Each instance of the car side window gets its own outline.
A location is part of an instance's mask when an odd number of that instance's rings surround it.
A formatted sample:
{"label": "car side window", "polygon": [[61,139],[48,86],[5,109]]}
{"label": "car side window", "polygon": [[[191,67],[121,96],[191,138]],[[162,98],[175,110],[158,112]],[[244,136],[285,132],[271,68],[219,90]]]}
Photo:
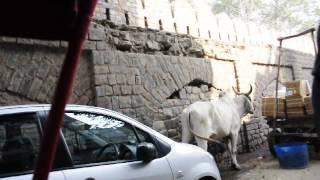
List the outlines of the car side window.
{"label": "car side window", "polygon": [[131,125],[119,119],[110,116],[81,112],[67,112],[64,117],[64,124],[62,130],[69,150],[75,165],[103,162],[116,161],[129,161],[136,160],[136,147],[142,141],[140,140],[146,141],[148,138],[144,133],[136,133]]}
{"label": "car side window", "polygon": [[33,170],[36,162],[36,159],[39,153],[40,145],[40,138],[38,122],[35,114],[21,114],[17,115],[12,115],[0,116],[0,176],[5,174],[16,173],[20,173],[26,171]]}

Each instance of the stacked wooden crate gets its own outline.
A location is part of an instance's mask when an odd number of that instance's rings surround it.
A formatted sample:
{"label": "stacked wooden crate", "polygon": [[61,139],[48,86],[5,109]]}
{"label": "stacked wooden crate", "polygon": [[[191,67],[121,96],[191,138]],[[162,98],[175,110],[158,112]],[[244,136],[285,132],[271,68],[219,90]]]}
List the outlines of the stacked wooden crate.
{"label": "stacked wooden crate", "polygon": [[[264,116],[271,117],[275,117],[276,113],[276,98],[274,97],[269,96],[267,97],[263,97],[262,100],[262,115]],[[277,117],[285,117],[285,98],[278,98],[278,110]]]}
{"label": "stacked wooden crate", "polygon": [[309,85],[307,80],[298,80],[294,81],[289,81],[284,83],[284,84],[286,87],[286,98],[287,116],[290,117],[300,117],[306,115],[305,101],[305,98],[310,96],[310,90]]}
{"label": "stacked wooden crate", "polygon": [[[284,98],[278,98],[278,110],[277,117],[301,117],[307,114],[312,114],[312,109],[311,96],[310,98],[311,91],[307,80],[297,80],[295,81],[289,81],[284,83],[284,84],[286,88],[286,97]],[[276,101],[275,97],[263,97],[262,100],[262,115],[264,116],[271,117],[275,117],[276,105]]]}
{"label": "stacked wooden crate", "polygon": [[313,114],[313,109],[311,96],[306,96],[305,98],[304,96],[304,100],[306,111],[306,113],[309,115]]}

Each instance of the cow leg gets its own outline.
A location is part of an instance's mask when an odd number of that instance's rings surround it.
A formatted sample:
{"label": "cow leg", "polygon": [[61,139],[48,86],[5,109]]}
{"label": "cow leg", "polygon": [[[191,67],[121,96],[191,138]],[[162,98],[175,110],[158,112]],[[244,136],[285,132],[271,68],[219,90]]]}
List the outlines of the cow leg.
{"label": "cow leg", "polygon": [[195,137],[195,139],[199,147],[200,147],[206,151],[207,151],[208,146],[207,141],[208,140],[201,139],[197,137]]}
{"label": "cow leg", "polygon": [[237,145],[238,135],[234,135],[232,134],[230,138],[229,140],[228,138],[228,148],[232,161],[232,167],[237,170],[240,170],[241,168],[237,161],[236,157],[237,153]]}

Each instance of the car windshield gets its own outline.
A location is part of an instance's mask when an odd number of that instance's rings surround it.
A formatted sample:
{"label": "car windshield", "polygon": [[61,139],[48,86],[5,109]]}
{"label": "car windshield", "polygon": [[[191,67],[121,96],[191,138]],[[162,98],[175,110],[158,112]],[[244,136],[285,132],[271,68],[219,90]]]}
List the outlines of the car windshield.
{"label": "car windshield", "polygon": [[89,114],[87,113],[66,113],[65,116],[64,129],[74,132],[78,134],[83,138],[91,141],[96,145],[101,147],[109,143],[115,143],[124,139],[128,138],[124,130],[127,128],[124,128],[125,124],[124,122],[115,119],[107,116]]}

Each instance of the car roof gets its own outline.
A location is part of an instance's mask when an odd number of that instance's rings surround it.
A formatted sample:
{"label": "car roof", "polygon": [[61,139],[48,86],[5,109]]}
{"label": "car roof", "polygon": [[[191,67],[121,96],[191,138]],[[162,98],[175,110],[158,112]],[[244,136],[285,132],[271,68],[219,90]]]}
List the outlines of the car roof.
{"label": "car roof", "polygon": [[[103,108],[91,106],[81,105],[68,104],[65,109],[65,111],[83,111],[87,112],[96,113],[112,116],[120,118],[128,123],[145,130],[153,134],[162,139],[166,139],[166,142],[170,141],[170,144],[175,142],[151,128],[141,123],[136,120],[118,112],[111,110]],[[3,106],[0,107],[0,116],[3,115],[17,114],[24,113],[29,113],[43,111],[49,111],[52,105],[48,104],[27,104],[25,105]]]}
{"label": "car roof", "polygon": [[[33,112],[50,110],[51,106],[51,104],[24,104],[26,105],[21,105],[5,106],[1,106],[0,109],[0,115],[15,114],[20,113]],[[66,107],[66,111],[75,110],[83,110],[91,112],[96,110],[97,111],[106,111],[110,113],[113,113],[120,114],[114,111],[98,107],[91,106],[79,105],[68,104]]]}

